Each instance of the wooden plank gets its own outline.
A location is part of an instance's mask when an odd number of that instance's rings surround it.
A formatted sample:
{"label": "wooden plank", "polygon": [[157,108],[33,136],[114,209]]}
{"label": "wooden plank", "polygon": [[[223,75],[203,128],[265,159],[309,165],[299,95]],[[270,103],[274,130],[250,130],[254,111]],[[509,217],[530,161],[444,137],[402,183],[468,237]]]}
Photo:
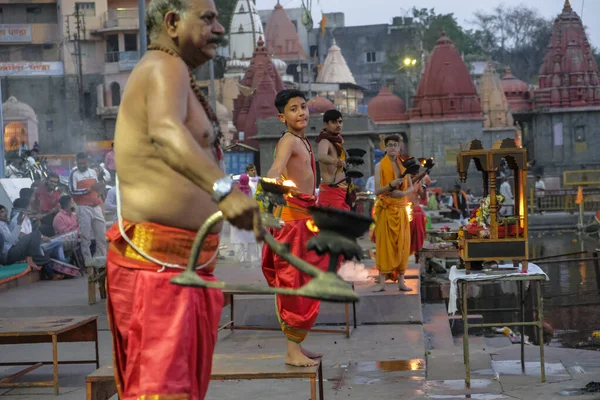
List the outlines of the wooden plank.
{"label": "wooden plank", "polygon": [[316,375],[318,371],[318,366],[308,367],[293,367],[285,364],[284,357],[279,355],[246,355],[235,354],[231,355],[214,355],[213,362],[211,379],[275,379],[298,378],[309,378]]}
{"label": "wooden plank", "polygon": [[[212,369],[211,380],[221,380],[238,379],[242,380],[269,379],[310,378],[318,374],[319,365],[311,367],[294,367],[285,364],[284,357],[279,355],[247,355],[233,354],[231,355],[214,355]],[[101,382],[114,380],[114,370],[112,365],[104,365],[86,377],[86,382]]]}
{"label": "wooden plank", "polygon": [[58,334],[85,324],[98,318],[95,316],[55,316],[53,317],[19,318],[0,318],[0,337],[5,336],[24,336],[47,335]]}
{"label": "wooden plank", "polygon": [[39,362],[35,364],[15,373],[5,378],[1,379],[0,380],[0,384],[3,384],[8,383],[19,377],[21,377],[30,372],[42,366],[43,364]]}
{"label": "wooden plank", "polygon": [[105,365],[102,366],[92,373],[86,376],[86,382],[91,382],[111,380],[114,379],[114,370],[113,365]]}

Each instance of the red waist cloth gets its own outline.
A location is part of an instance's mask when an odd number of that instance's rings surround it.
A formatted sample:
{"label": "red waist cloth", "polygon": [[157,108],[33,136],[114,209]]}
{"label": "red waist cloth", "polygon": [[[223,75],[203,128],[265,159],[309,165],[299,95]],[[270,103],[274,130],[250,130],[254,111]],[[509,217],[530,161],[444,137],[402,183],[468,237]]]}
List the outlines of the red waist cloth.
{"label": "red waist cloth", "polygon": [[327,184],[321,184],[319,187],[318,206],[323,207],[328,207],[350,211],[350,206],[346,203],[347,187],[331,187]]}
{"label": "red waist cloth", "polygon": [[[109,295],[107,305],[110,325],[113,336],[115,376],[121,400],[132,400],[141,398],[164,399],[204,399],[210,380],[212,359],[223,302],[223,296],[221,290],[184,287],[169,283],[171,279],[183,271],[169,268],[160,273],[161,266],[145,260],[121,238],[117,224],[106,233],[111,242],[107,258],[107,287]],[[135,245],[145,252],[163,262],[177,264],[187,260],[191,250],[191,243],[196,233],[149,223],[136,224],[126,223],[128,236]],[[218,249],[218,235],[214,234],[208,236],[200,256],[199,265],[209,261]],[[197,272],[205,281],[217,281],[211,272],[202,269]]]}
{"label": "red waist cloth", "polygon": [[[283,228],[279,230],[271,230],[271,234],[280,242],[288,243],[292,254],[318,267],[327,272],[328,256],[319,256],[316,252],[307,250],[306,245],[309,240],[316,235],[307,228],[306,223],[311,217],[306,208],[315,205],[315,197],[306,195],[300,195],[293,198],[287,198],[287,205],[275,211],[275,215],[280,217],[286,222]],[[320,301],[298,296],[277,295],[276,300],[281,320],[287,325],[297,329],[308,330],[312,327],[318,315],[320,305]],[[270,286],[297,289],[309,282],[312,277],[294,268],[278,256],[265,244],[263,248],[262,270],[267,281]]]}
{"label": "red waist cloth", "polygon": [[411,239],[410,254],[416,254],[422,249],[426,234],[426,215],[420,206],[413,204],[412,211],[412,220],[410,223],[410,229]]}

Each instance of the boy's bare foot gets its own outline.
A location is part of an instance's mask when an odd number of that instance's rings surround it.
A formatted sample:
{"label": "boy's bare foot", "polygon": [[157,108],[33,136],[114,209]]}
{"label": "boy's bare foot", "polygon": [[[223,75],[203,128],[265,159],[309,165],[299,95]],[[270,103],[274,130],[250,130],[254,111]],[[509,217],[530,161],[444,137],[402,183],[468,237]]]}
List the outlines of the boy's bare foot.
{"label": "boy's bare foot", "polygon": [[287,353],[285,359],[285,363],[292,366],[300,367],[304,367],[315,366],[319,364],[319,361],[315,361],[304,355],[300,344],[287,340]]}

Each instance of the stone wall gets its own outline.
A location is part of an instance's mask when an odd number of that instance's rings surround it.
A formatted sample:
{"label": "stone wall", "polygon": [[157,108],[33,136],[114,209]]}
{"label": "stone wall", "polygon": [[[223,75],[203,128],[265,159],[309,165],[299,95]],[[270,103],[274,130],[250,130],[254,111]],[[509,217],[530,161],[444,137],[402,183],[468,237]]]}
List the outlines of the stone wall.
{"label": "stone wall", "polygon": [[[410,129],[408,140],[408,153],[415,157],[434,157],[436,164],[431,173],[432,180],[437,180],[437,185],[446,190],[451,189],[453,185],[459,181],[457,170],[456,157],[461,145],[464,150],[471,140],[478,139],[484,141],[482,126],[482,120],[457,120],[455,121],[439,121],[421,122],[409,121]],[[481,174],[477,171],[472,162],[468,176],[468,180],[462,187],[471,188],[477,195],[481,190],[482,185]]]}
{"label": "stone wall", "polygon": [[77,76],[70,75],[59,77],[7,77],[2,79],[2,103],[12,95],[19,101],[32,107],[36,114],[38,121],[39,143],[44,154],[72,154],[83,150],[85,146],[85,141],[108,140],[114,136],[114,121],[104,121],[96,116],[97,101],[96,86],[103,82],[102,75],[88,75],[84,76],[85,99],[84,104],[85,117],[82,122],[79,113],[79,97]]}
{"label": "stone wall", "polygon": [[[531,133],[534,143],[534,151],[536,162],[543,167],[545,176],[562,176],[563,171],[581,169],[581,165],[585,165],[587,169],[600,169],[600,158],[597,153],[600,145],[600,108],[583,108],[579,110],[562,110],[558,112],[549,112],[541,114],[534,114],[533,123]],[[562,135],[559,133],[562,125]]]}

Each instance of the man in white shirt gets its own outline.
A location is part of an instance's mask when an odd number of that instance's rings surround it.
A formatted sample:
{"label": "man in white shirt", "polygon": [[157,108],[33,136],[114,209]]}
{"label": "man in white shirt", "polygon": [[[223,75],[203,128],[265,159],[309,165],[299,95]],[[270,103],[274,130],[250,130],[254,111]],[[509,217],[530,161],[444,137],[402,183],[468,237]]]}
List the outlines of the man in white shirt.
{"label": "man in white shirt", "polygon": [[542,201],[542,198],[545,194],[545,184],[542,180],[540,175],[536,176],[535,189],[535,193],[538,210],[541,214],[543,213],[541,205]]}
{"label": "man in white shirt", "polygon": [[96,247],[95,256],[106,256],[107,245],[106,242],[106,224],[101,205],[102,201],[97,193],[103,189],[103,184],[99,183],[96,171],[88,167],[88,156],[84,153],[79,153],[76,158],[77,160],[77,168],[72,171],[69,182],[69,188],[74,201],[77,205],[77,216],[80,229],[81,249],[85,262],[92,258],[90,247],[92,240],[96,240]]}
{"label": "man in white shirt", "polygon": [[254,164],[248,164],[246,168],[246,174],[248,175],[249,179],[249,183],[252,193],[252,197],[254,197],[256,193],[257,186],[260,179],[259,175],[258,177],[256,168]]}
{"label": "man in white shirt", "polygon": [[512,193],[511,187],[505,175],[501,179],[502,183],[499,190],[500,194],[504,196],[504,202],[500,211],[501,216],[507,216],[514,215],[514,197]]}

